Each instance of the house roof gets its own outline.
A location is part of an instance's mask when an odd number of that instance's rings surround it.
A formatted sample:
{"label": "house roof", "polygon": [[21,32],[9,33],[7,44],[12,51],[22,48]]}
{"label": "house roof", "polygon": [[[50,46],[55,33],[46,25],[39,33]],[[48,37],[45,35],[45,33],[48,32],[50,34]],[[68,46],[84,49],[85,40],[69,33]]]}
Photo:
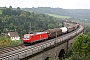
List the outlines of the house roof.
{"label": "house roof", "polygon": [[19,37],[18,33],[16,32],[9,32],[11,38],[12,37]]}

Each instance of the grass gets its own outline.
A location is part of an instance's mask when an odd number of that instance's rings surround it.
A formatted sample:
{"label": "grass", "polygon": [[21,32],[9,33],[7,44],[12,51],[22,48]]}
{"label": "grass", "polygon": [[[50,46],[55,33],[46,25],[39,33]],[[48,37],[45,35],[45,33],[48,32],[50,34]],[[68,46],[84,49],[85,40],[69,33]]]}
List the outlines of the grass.
{"label": "grass", "polygon": [[11,47],[23,44],[23,41],[21,40],[0,40],[0,50],[2,48]]}
{"label": "grass", "polygon": [[24,43],[23,42],[22,40],[15,40],[11,42],[11,46],[16,46]]}
{"label": "grass", "polygon": [[2,14],[2,10],[0,10],[0,14]]}
{"label": "grass", "polygon": [[54,14],[49,14],[47,15],[52,16],[58,18],[67,19],[65,18],[69,19],[71,17],[67,16],[63,16]]}

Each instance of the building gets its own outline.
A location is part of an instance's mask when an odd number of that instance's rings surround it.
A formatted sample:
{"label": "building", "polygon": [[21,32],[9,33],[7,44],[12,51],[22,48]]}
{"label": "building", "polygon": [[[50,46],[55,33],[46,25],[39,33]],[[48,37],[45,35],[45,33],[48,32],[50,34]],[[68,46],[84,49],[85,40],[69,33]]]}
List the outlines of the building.
{"label": "building", "polygon": [[9,32],[8,34],[11,38],[11,40],[20,40],[20,38],[17,32]]}

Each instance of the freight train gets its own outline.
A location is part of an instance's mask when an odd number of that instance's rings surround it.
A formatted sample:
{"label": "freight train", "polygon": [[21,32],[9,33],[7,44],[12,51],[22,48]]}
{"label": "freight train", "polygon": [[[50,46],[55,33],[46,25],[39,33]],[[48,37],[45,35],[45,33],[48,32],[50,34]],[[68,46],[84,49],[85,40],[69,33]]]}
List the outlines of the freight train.
{"label": "freight train", "polygon": [[[24,44],[30,43],[28,44],[35,42],[44,40],[48,40],[59,36],[63,34],[68,33],[75,30],[79,27],[79,24],[75,23],[74,24],[68,23],[63,23],[66,24],[66,27],[57,28],[51,29],[49,29],[43,32],[40,32],[28,34],[24,34],[24,36],[23,40]],[[68,24],[68,25],[67,26],[67,24]]]}

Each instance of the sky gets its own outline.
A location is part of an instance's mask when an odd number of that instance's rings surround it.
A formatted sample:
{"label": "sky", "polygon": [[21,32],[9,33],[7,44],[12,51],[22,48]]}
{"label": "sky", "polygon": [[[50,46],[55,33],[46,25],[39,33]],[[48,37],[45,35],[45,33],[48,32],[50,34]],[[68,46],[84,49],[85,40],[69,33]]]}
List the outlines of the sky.
{"label": "sky", "polygon": [[59,7],[57,8],[70,9],[90,9],[90,0],[0,0],[0,7],[5,7],[6,6],[7,7],[12,6],[14,8],[20,7],[21,8],[25,8],[28,7],[26,8],[37,7],[51,7],[55,8]]}

